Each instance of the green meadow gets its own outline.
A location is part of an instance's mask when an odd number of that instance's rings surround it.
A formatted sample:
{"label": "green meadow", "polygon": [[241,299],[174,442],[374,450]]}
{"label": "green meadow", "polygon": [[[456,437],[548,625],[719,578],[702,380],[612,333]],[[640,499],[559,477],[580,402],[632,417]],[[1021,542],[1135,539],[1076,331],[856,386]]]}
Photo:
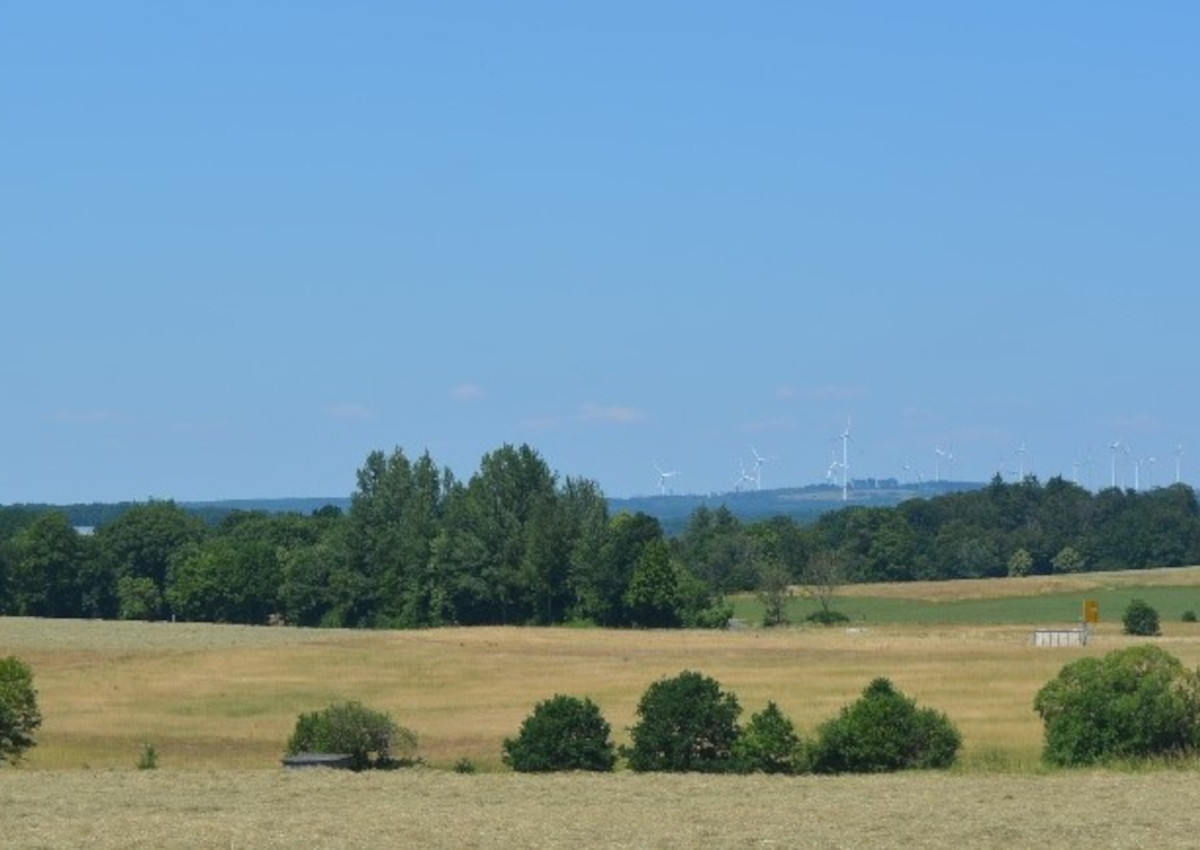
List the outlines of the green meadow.
{"label": "green meadow", "polygon": [[[1139,597],[1157,609],[1163,622],[1179,621],[1186,610],[1200,612],[1200,586],[1179,585],[1103,589],[1086,592],[1066,592],[1041,595],[975,599],[933,599],[868,596],[836,596],[832,607],[848,616],[855,623],[873,624],[982,625],[1007,625],[1024,624],[1065,627],[1078,623],[1082,616],[1082,605],[1085,599],[1095,599],[1099,604],[1101,621],[1119,623],[1123,611],[1132,599]],[[732,599],[735,617],[755,626],[763,621],[763,605],[755,596],[740,595]],[[788,620],[798,624],[819,608],[815,600],[795,595],[787,606]]]}

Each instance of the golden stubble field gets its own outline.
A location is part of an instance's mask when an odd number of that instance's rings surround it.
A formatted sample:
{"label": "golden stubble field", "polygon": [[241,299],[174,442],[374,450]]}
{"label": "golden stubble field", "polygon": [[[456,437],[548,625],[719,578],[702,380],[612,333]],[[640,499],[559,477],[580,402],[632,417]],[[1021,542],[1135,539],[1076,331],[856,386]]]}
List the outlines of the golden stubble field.
{"label": "golden stubble field", "polygon": [[[1038,769],[1041,726],[1031,707],[1034,694],[1065,662],[1129,644],[1116,625],[1103,625],[1087,649],[1037,649],[1030,644],[1031,627],[924,628],[907,626],[719,632],[623,632],[592,630],[497,628],[367,632],[182,624],[113,623],[0,618],[0,655],[15,654],[32,664],[45,721],[38,745],[22,767],[0,769],[0,847],[547,846],[696,846],[729,842],[753,846],[1146,846],[1196,847],[1200,833],[1200,775],[1193,771],[1045,773]],[[601,706],[619,742],[626,742],[638,698],[650,682],[685,669],[701,670],[737,694],[747,716],[773,699],[806,735],[859,693],[872,677],[885,674],[907,693],[948,713],[965,736],[962,765],[950,774],[823,778],[663,776],[518,776],[500,770],[500,741],[515,732],[535,702],[558,692],[589,696]],[[297,714],[344,698],[387,710],[419,735],[427,768],[377,775],[284,773],[277,762]],[[1200,626],[1171,622],[1159,643],[1191,666],[1200,665]],[[149,773],[133,770],[145,741],[156,745],[161,769]],[[448,768],[464,756],[483,769],[475,776],[454,775]],[[947,594],[943,588],[912,586],[911,594]],[[962,582],[963,595],[982,591]]]}
{"label": "golden stubble field", "polygon": [[[0,619],[0,654],[16,654],[33,665],[45,722],[27,769],[118,768],[133,766],[145,741],[155,744],[165,769],[273,768],[300,711],[318,709],[338,699],[355,699],[386,711],[419,734],[421,755],[433,766],[448,766],[466,756],[485,769],[499,767],[502,738],[514,734],[534,703],[558,692],[591,697],[603,710],[619,743],[627,740],[640,694],[654,680],[689,668],[709,674],[738,695],[747,716],[773,699],[807,733],[857,695],[872,677],[885,675],[920,702],[946,711],[962,730],[966,761],[1015,766],[1035,764],[1040,746],[1041,726],[1031,707],[1035,692],[1068,660],[1127,644],[1114,627],[1103,627],[1087,649],[1038,649],[1030,645],[1028,627],[927,628],[912,627],[656,632],[515,628],[446,629],[398,632],[363,632],[227,626]],[[1190,664],[1200,663],[1200,630],[1165,638],[1160,641]]]}

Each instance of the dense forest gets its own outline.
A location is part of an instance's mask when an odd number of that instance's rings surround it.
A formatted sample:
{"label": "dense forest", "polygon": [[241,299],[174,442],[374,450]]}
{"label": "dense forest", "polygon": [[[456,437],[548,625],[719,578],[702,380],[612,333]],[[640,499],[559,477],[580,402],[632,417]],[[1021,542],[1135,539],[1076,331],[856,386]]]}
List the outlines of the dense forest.
{"label": "dense forest", "polygon": [[330,505],[306,514],[232,511],[211,526],[169,500],[129,506],[89,534],[78,533],[61,511],[17,506],[0,509],[0,615],[151,619],[360,627],[417,627],[456,624],[552,624],[579,621],[605,626],[716,627],[728,621],[727,594],[797,583],[947,579],[1181,565],[1200,562],[1200,512],[1194,491],[1183,484],[1144,492],[1110,489],[1093,494],[1060,478],[1007,484],[997,479],[983,489],[903,502],[895,507],[846,507],[803,526],[785,515],[745,523],[724,507],[695,509],[678,535],[666,536],[658,520],[644,513],[610,512],[605,497],[591,480],[558,477],[532,448],[505,446],[484,456],[477,472],[464,483],[425,454],[413,461],[400,450],[371,453],[360,471],[348,511]]}

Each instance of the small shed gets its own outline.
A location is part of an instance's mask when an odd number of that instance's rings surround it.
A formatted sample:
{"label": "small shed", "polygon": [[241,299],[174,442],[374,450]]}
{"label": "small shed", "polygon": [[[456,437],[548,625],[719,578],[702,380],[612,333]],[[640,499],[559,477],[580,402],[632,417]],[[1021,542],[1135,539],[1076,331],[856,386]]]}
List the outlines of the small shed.
{"label": "small shed", "polygon": [[319,768],[324,768],[348,770],[352,767],[353,756],[349,754],[333,753],[321,753],[303,752],[285,756],[282,760],[283,767],[289,770]]}

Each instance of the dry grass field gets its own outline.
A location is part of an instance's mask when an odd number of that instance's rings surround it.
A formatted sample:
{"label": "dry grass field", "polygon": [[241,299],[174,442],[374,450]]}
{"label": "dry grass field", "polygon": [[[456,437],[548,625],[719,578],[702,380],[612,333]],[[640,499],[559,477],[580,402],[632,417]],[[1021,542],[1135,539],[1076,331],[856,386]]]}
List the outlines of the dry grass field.
{"label": "dry grass field", "polygon": [[729,777],[618,774],[542,776],[486,774],[470,776],[421,769],[388,774],[262,771],[0,771],[0,848],[208,848],[256,850],[271,848],[464,848],[652,847],[861,848],[1193,848],[1200,830],[1196,773],[1164,771],[1136,775],[1096,772],[1034,776],[941,774],[823,778]]}
{"label": "dry grass field", "polygon": [[[372,632],[158,623],[113,623],[0,618],[0,656],[14,654],[32,664],[45,721],[36,747],[21,768],[0,770],[0,847],[527,846],[691,846],[729,842],[753,846],[1145,846],[1197,846],[1200,827],[1200,785],[1196,771],[1046,773],[1038,765],[1041,726],[1031,707],[1036,691],[1068,661],[1129,644],[1115,623],[1102,624],[1089,648],[1037,649],[1030,644],[1031,626],[923,627],[910,625],[709,632],[622,632],[597,630],[494,628]],[[806,735],[858,694],[871,678],[884,674],[921,703],[945,710],[964,734],[963,762],[951,774],[828,778],[616,776],[523,777],[500,771],[501,740],[514,733],[535,702],[558,692],[590,696],[604,711],[619,742],[626,742],[638,698],[650,682],[685,669],[707,672],[738,695],[747,716],[774,699]],[[352,698],[386,711],[418,733],[427,768],[382,775],[283,773],[278,760],[298,713]],[[1020,580],[905,586],[901,591],[930,597],[1037,590]],[[1200,624],[1169,623],[1159,643],[1191,666],[1200,665]],[[159,771],[133,770],[146,741],[159,750]],[[446,770],[465,756],[483,771],[470,777]],[[1170,585],[1200,583],[1200,571],[1171,571]],[[1067,577],[1085,594],[1095,577]]]}

